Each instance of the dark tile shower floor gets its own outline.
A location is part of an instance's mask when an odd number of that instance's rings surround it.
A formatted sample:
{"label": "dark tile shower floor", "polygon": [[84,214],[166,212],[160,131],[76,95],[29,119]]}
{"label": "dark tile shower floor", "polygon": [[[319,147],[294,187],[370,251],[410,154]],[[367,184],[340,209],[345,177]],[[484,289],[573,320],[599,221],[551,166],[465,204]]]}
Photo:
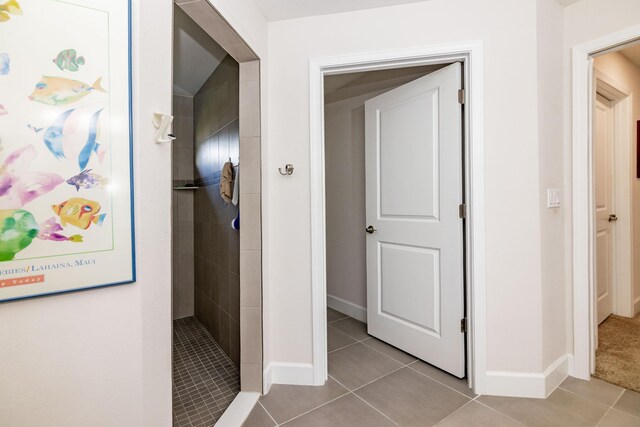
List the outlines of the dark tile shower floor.
{"label": "dark tile shower floor", "polygon": [[239,372],[232,362],[195,317],[174,320],[173,330],[173,427],[203,427],[213,426],[240,391]]}

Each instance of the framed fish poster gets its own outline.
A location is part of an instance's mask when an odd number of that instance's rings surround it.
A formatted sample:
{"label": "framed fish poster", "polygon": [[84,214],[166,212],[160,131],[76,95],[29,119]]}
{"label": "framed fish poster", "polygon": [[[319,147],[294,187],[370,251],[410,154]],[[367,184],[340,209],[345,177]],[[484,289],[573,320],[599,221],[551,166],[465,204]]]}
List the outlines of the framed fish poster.
{"label": "framed fish poster", "polygon": [[133,213],[130,27],[130,1],[124,0],[0,0],[0,302],[64,292],[134,282],[135,276]]}

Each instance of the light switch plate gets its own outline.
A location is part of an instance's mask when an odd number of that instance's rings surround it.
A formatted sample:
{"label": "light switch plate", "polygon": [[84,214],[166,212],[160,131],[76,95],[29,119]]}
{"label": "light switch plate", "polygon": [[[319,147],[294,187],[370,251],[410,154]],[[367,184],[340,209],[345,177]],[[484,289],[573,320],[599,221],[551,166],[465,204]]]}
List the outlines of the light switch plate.
{"label": "light switch plate", "polygon": [[559,208],[560,206],[560,189],[554,188],[551,188],[547,189],[547,207],[550,208]]}

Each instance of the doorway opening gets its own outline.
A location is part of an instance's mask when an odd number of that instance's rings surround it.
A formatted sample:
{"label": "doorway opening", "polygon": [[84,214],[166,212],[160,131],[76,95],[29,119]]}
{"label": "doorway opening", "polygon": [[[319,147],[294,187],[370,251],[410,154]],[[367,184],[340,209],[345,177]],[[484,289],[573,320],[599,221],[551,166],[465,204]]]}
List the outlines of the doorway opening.
{"label": "doorway opening", "polygon": [[[465,332],[460,326],[464,318],[464,219],[458,210],[463,206],[462,112],[464,105],[458,94],[463,88],[462,64],[457,62],[414,67],[325,76],[325,153],[327,292],[328,315],[327,340],[329,373],[337,381],[355,388],[385,372],[380,370],[371,378],[364,374],[368,369],[364,360],[387,361],[376,353],[376,348],[398,363],[387,363],[390,373],[403,364],[408,368],[421,367],[416,357],[460,378],[465,378]],[[359,380],[350,385],[350,380],[359,369],[363,371]],[[341,319],[339,313],[351,316]]]}
{"label": "doorway opening", "polygon": [[173,251],[173,426],[190,425],[238,424],[262,391],[263,354],[262,349],[261,258],[261,207],[260,61],[248,45],[207,1],[174,2],[173,75],[173,171],[172,229]]}
{"label": "doorway opening", "polygon": [[[609,312],[630,316],[637,314],[635,283],[638,279],[636,270],[638,252],[632,249],[638,228],[635,224],[638,213],[633,208],[637,199],[632,189],[639,184],[637,172],[637,133],[635,125],[637,118],[632,99],[638,99],[633,88],[638,82],[627,83],[619,68],[610,65],[626,63],[628,69],[636,67],[623,53],[640,41],[640,26],[635,26],[573,48],[572,74],[573,88],[572,122],[573,136],[572,150],[573,246],[573,318],[574,353],[572,375],[585,380],[598,375],[596,365],[601,363],[596,356],[596,346],[600,354],[610,345],[605,338],[606,331],[598,329],[598,323],[608,317]],[[629,342],[635,338],[627,334],[624,339]],[[624,388],[629,384],[618,383]],[[601,327],[609,322],[605,319]],[[602,378],[614,382],[612,378]]]}
{"label": "doorway opening", "polygon": [[593,371],[595,377],[631,390],[640,391],[640,305],[640,273],[635,256],[640,253],[640,238],[635,236],[633,230],[640,226],[640,209],[636,208],[637,192],[640,188],[637,171],[635,122],[640,119],[640,107],[634,106],[632,94],[640,92],[640,44],[626,46],[614,52],[608,52],[594,58],[595,89],[592,114],[594,169],[594,210],[595,306],[594,332],[596,340]]}
{"label": "doorway opening", "polygon": [[[364,381],[341,359],[372,357],[393,370],[416,364],[408,369],[427,370],[423,374],[460,381],[465,390],[484,391],[484,310],[478,292],[485,286],[482,279],[483,251],[478,250],[483,239],[481,231],[483,193],[481,183],[481,135],[472,123],[481,123],[479,69],[480,47],[468,45],[374,54],[363,56],[318,59],[311,63],[312,109],[312,233],[314,384],[323,385],[330,375],[339,381]],[[434,236],[438,233],[451,236],[452,247],[439,246],[437,241],[414,242],[415,238]],[[443,337],[452,338],[435,353],[423,350]],[[388,229],[406,227],[403,242],[388,234]],[[394,125],[395,129],[387,142],[379,137]],[[405,130],[406,123],[419,123],[420,129]],[[428,228],[449,223],[447,231]],[[450,185],[444,196],[441,185]],[[419,357],[440,367],[418,361]],[[429,112],[424,121],[415,119]],[[448,137],[438,139],[439,132]]]}

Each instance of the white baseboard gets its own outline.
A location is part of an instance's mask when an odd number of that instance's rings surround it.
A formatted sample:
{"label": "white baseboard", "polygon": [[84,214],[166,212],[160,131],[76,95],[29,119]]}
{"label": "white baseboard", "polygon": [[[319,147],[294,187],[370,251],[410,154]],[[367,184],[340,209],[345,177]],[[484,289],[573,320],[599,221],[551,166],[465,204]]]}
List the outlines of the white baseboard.
{"label": "white baseboard", "polygon": [[312,364],[300,363],[291,363],[271,362],[264,372],[264,377],[263,381],[265,394],[268,392],[272,384],[303,385],[314,385],[314,373]]}
{"label": "white baseboard", "polygon": [[517,397],[540,398],[546,398],[567,377],[570,369],[572,356],[566,353],[553,363],[542,373],[530,373],[495,371],[487,371],[485,394],[491,395]]}
{"label": "white baseboard", "polygon": [[559,358],[547,368],[543,374],[545,379],[545,398],[549,396],[567,377],[572,370],[573,364],[573,356],[569,354],[565,354]]}
{"label": "white baseboard", "polygon": [[216,423],[215,427],[235,427],[242,426],[260,397],[260,394],[256,392],[240,392],[236,397],[231,404]]}
{"label": "white baseboard", "polygon": [[574,376],[574,356],[571,354],[567,354],[568,362],[568,376]]}
{"label": "white baseboard", "polygon": [[367,309],[340,298],[331,295],[327,295],[327,306],[339,312],[349,316],[355,319],[365,323],[367,322]]}

